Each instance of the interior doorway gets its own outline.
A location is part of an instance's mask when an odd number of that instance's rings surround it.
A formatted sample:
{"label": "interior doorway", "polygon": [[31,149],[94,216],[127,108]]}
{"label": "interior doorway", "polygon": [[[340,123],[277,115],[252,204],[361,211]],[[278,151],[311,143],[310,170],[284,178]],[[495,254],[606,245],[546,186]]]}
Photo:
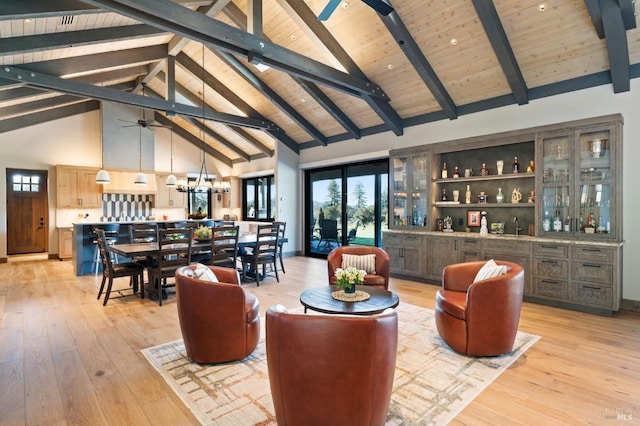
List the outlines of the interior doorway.
{"label": "interior doorway", "polygon": [[6,179],[7,197],[7,255],[38,253],[43,253],[47,251],[48,221],[48,172],[39,170],[7,169]]}

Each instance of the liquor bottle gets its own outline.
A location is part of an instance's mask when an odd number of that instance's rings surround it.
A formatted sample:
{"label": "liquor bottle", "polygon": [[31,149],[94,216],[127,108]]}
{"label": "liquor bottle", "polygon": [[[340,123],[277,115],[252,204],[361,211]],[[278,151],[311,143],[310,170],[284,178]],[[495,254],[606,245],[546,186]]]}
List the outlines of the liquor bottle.
{"label": "liquor bottle", "polygon": [[556,211],[553,222],[553,229],[555,232],[559,232],[562,231],[562,226],[563,228],[562,220],[559,211],[556,210]]}
{"label": "liquor bottle", "polygon": [[486,163],[482,163],[482,168],[480,170],[480,175],[485,176],[489,175],[489,170],[486,166]]}
{"label": "liquor bottle", "polygon": [[593,215],[593,210],[591,210],[589,215],[587,219],[587,226],[590,228],[595,228],[594,216]]}
{"label": "liquor bottle", "polygon": [[597,232],[600,233],[605,233],[605,229],[604,224],[602,218],[602,216],[599,216],[598,223]]}
{"label": "liquor bottle", "polygon": [[443,165],[441,173],[441,177],[444,179],[448,178],[448,174],[446,162],[442,164]]}
{"label": "liquor bottle", "polygon": [[454,168],[453,176],[451,177],[455,178],[459,178],[460,176],[459,168],[460,167],[456,166]]}
{"label": "liquor bottle", "polygon": [[504,195],[502,192],[501,188],[498,188],[498,192],[496,195],[496,203],[503,203],[504,201]]}
{"label": "liquor bottle", "polygon": [[584,215],[580,214],[579,219],[579,231],[581,232],[585,232],[585,228],[584,223],[583,216]]}
{"label": "liquor bottle", "polygon": [[446,189],[443,188],[441,197],[441,201],[446,201],[448,200],[446,192]]}
{"label": "liquor bottle", "polygon": [[564,223],[564,231],[566,232],[570,232],[571,230],[571,219],[569,215],[567,215],[567,216]]}
{"label": "liquor bottle", "polygon": [[542,225],[542,227],[543,231],[547,232],[550,231],[551,227],[551,222],[548,211],[545,211],[543,220]]}
{"label": "liquor bottle", "polygon": [[520,166],[518,161],[518,157],[516,155],[514,158],[514,162],[512,166],[512,172],[515,173],[519,173],[520,169]]}
{"label": "liquor bottle", "polygon": [[467,185],[466,188],[465,198],[465,202],[466,204],[470,204],[471,202],[471,194],[470,185]]}

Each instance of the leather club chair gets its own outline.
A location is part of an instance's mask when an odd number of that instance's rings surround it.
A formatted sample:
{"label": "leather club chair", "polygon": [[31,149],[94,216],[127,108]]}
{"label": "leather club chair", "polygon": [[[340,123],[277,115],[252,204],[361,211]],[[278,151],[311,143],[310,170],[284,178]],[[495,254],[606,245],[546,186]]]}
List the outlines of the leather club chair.
{"label": "leather club chair", "polygon": [[389,279],[389,256],[382,248],[371,246],[341,246],[332,250],[327,257],[329,284],[334,285],[336,281],[335,270],[342,267],[342,254],[361,255],[372,254],[376,254],[375,267],[376,274],[365,274],[364,285],[368,285],[382,287],[388,291]]}
{"label": "leather club chair", "polygon": [[389,309],[378,315],[368,316],[290,314],[282,305],[273,305],[266,312],[266,346],[269,381],[278,425],[384,425],[388,413],[395,371],[398,333],[398,318],[395,310]]}
{"label": "leather club chair", "polygon": [[518,327],[523,296],[524,280],[524,269],[515,263],[495,260],[498,265],[506,265],[507,270],[506,274],[473,283],[475,276],[486,262],[482,261],[469,262],[445,266],[443,273],[442,288],[438,290],[436,296],[435,319],[438,332],[444,341],[457,352],[471,356],[498,356],[512,351]]}
{"label": "leather club chair", "polygon": [[259,304],[255,295],[245,292],[240,285],[238,273],[235,269],[213,266],[209,267],[220,282],[201,281],[192,277],[195,264],[178,269],[175,274],[177,307],[180,325],[187,354],[192,361],[202,364],[219,363],[243,359],[252,353],[256,347],[259,339],[260,329]]}

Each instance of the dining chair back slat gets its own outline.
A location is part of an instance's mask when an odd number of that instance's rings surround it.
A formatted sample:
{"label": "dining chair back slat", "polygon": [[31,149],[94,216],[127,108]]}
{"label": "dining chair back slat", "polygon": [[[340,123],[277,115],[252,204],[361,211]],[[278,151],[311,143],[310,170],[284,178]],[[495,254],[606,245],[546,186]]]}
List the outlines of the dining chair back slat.
{"label": "dining chair back slat", "polygon": [[[101,284],[97,298],[99,300],[104,290],[105,295],[102,306],[106,305],[112,292],[113,280],[120,277],[130,277],[130,288],[135,295],[140,288],[141,297],[144,297],[143,280],[143,275],[144,267],[134,262],[127,262],[114,264],[112,260],[111,253],[109,249],[109,243],[104,229],[95,229],[96,238],[103,270],[103,275]],[[118,290],[119,293],[124,290]]]}
{"label": "dining chair back slat", "polygon": [[279,222],[273,222],[273,225],[278,225],[278,235],[277,254],[282,272],[285,273],[284,265],[283,260],[283,247],[285,239],[286,226],[286,222],[277,221]]}
{"label": "dining chair back slat", "polygon": [[276,264],[277,256],[277,250],[279,238],[278,225],[272,224],[265,224],[257,226],[256,242],[255,246],[247,253],[242,255],[243,273],[243,279],[247,279],[247,272],[252,271],[255,275],[256,286],[259,286],[260,276],[258,268],[261,264],[262,268],[262,276],[266,278],[267,272],[266,266],[269,265],[271,270],[279,283],[278,269]]}
{"label": "dining chair back slat", "polygon": [[161,307],[163,298],[162,291],[176,284],[167,285],[167,278],[174,277],[177,269],[190,263],[191,259],[192,237],[190,228],[170,228],[158,230],[158,249],[154,266],[148,268],[149,279],[150,283],[150,292],[154,291],[157,297]]}
{"label": "dining chair back slat", "polygon": [[214,266],[222,266],[236,269],[238,250],[239,226],[220,226],[212,228],[211,247],[211,256],[207,264]]}

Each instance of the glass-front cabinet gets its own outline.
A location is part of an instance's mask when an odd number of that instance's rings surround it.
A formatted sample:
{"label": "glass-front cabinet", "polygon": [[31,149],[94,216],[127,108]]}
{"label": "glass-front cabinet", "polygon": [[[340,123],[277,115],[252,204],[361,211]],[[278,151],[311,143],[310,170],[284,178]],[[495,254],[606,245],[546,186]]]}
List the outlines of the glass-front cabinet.
{"label": "glass-front cabinet", "polygon": [[617,143],[621,129],[615,123],[608,126],[582,129],[552,134],[540,134],[538,142],[539,162],[542,166],[542,174],[537,178],[541,180],[539,187],[542,191],[538,214],[538,231],[540,236],[556,236],[561,233],[575,237],[602,239],[620,238],[620,209],[615,196],[620,178],[615,168],[619,164]]}
{"label": "glass-front cabinet", "polygon": [[392,228],[423,227],[428,223],[427,214],[428,167],[429,167],[428,154],[399,154],[392,157],[390,161],[391,191],[390,203],[391,209],[391,220]]}

